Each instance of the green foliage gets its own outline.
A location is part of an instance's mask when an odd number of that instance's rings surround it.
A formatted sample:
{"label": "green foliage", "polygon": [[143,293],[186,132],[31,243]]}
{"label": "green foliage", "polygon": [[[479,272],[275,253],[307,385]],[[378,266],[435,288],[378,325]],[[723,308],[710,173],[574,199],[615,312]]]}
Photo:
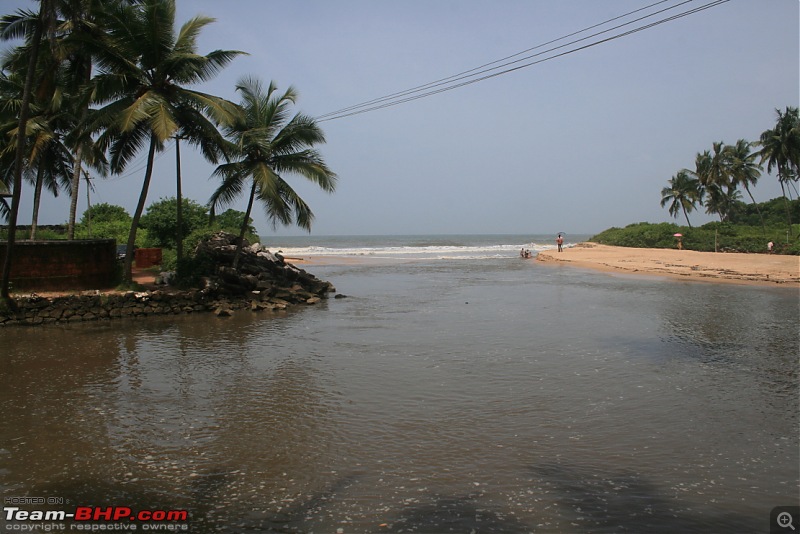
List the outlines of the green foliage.
{"label": "green foliage", "polygon": [[[774,252],[784,254],[800,254],[800,240],[796,237],[800,225],[795,224],[787,236],[786,213],[787,199],[780,197],[755,205],[742,202],[735,202],[730,205],[730,221],[722,222],[712,222],[696,228],[667,223],[638,223],[629,225],[624,228],[610,228],[591,238],[590,241],[606,245],[646,248],[677,248],[675,233],[683,233],[682,244],[685,249],[700,251],[716,251],[755,253],[766,253],[768,241],[774,242]],[[800,220],[800,200],[789,201],[789,208],[794,220]],[[758,214],[759,208],[764,218],[765,227],[761,227],[761,220]]]}
{"label": "green foliage", "polygon": [[681,230],[689,227],[682,227],[672,223],[664,223],[654,224],[643,222],[629,225],[622,229],[616,227],[608,229],[593,237],[589,240],[601,244],[619,246],[645,248],[675,248],[677,239],[672,234],[679,233],[687,233]]}
{"label": "green foliage", "polygon": [[266,90],[258,79],[245,76],[236,86],[241,95],[244,120],[226,126],[226,133],[238,148],[235,160],[218,166],[213,174],[223,180],[220,186],[212,195],[209,203],[215,207],[229,204],[244,191],[250,191],[248,202],[248,214],[256,198],[262,203],[265,213],[274,226],[294,224],[309,231],[314,217],[310,208],[285,179],[291,174],[308,179],[327,192],[334,192],[337,176],[327,166],[322,157],[313,147],[325,142],[325,136],[315,119],[301,113],[290,117],[290,109],[297,99],[297,93],[291,86],[282,96],[273,81]]}
{"label": "green foliage", "polygon": [[[228,209],[214,218],[214,223],[219,229],[238,234],[241,230],[245,215],[246,213],[232,209]],[[249,217],[246,234],[253,235],[257,234],[256,228],[253,225],[253,219]]]}
{"label": "green foliage", "polygon": [[[765,225],[770,226],[783,225],[785,230],[787,217],[786,210],[786,206],[787,200],[781,196],[765,202],[757,204],[758,208],[764,218]],[[751,225],[755,226],[761,224],[756,206],[751,203],[737,203],[734,207],[732,217],[732,221],[738,224]],[[789,202],[789,210],[793,221],[800,221],[800,198]]]}
{"label": "green foliage", "polygon": [[187,256],[194,255],[194,252],[199,242],[208,238],[220,229],[214,225],[199,228],[184,238],[184,249],[187,253]]}
{"label": "green foliage", "polygon": [[125,222],[130,227],[131,217],[123,207],[106,203],[101,203],[93,205],[83,213],[80,224],[85,226],[91,223],[92,226],[99,223],[118,222]]}
{"label": "green foliage", "polygon": [[[115,239],[119,245],[126,244],[130,230],[131,221],[118,220],[96,223],[92,222],[91,227],[83,224],[76,226],[75,235],[76,239]],[[137,233],[135,244],[138,247],[145,247],[148,241],[148,235],[147,231],[141,231]]]}
{"label": "green foliage", "polygon": [[[221,227],[215,222],[214,224],[197,229],[184,238],[184,248],[188,255],[192,255],[199,242],[208,238],[220,231],[224,231],[238,235],[240,231],[240,228]],[[245,238],[252,244],[260,241],[259,237],[255,234],[246,233]]]}
{"label": "green foliage", "polygon": [[[174,196],[151,204],[141,218],[139,226],[147,230],[149,247],[175,248],[177,244],[177,201]],[[186,236],[199,229],[207,226],[209,217],[206,207],[192,200],[184,198],[182,202],[183,207],[182,212],[183,221],[182,228],[182,235]]]}
{"label": "green foliage", "polygon": [[[163,249],[162,269],[175,271],[177,258],[175,253],[176,239],[174,234],[177,227],[177,202],[175,198],[168,198],[152,204],[145,215],[135,241],[136,247],[158,247]],[[245,212],[229,209],[215,218],[213,223],[209,225],[207,210],[204,206],[190,199],[184,199],[184,248],[190,256],[199,242],[219,231],[225,231],[239,235]],[[130,230],[131,218],[123,207],[107,204],[97,204],[91,208],[91,226],[85,212],[75,234],[76,239],[116,239],[118,244],[126,244]],[[40,228],[37,233],[38,239],[64,239],[66,235]],[[251,243],[260,242],[251,218],[245,238]],[[154,228],[158,235],[153,238],[152,234]],[[150,224],[151,228],[145,228],[144,224]]]}
{"label": "green foliage", "polygon": [[[684,249],[711,252],[716,251],[726,252],[763,253],[767,251],[767,242],[772,241],[775,245],[774,252],[781,254],[800,254],[800,241],[796,237],[787,239],[787,228],[783,223],[766,227],[766,236],[760,225],[741,225],[729,223],[711,222],[700,227],[694,228],[666,223],[653,224],[649,223],[638,223],[629,225],[624,228],[610,228],[591,238],[590,241],[607,245],[644,248],[677,248],[677,240],[672,234],[679,233],[683,234],[682,241]],[[794,236],[800,229],[800,225],[795,225]]]}
{"label": "green foliage", "polygon": [[177,271],[177,251],[172,249],[162,249],[162,261],[160,267],[160,271]]}
{"label": "green foliage", "polygon": [[[58,230],[53,229],[49,228],[38,227],[36,234],[36,240],[62,240],[66,239],[66,234]],[[29,231],[27,230],[21,233],[17,232],[17,239],[28,239],[30,235]]]}

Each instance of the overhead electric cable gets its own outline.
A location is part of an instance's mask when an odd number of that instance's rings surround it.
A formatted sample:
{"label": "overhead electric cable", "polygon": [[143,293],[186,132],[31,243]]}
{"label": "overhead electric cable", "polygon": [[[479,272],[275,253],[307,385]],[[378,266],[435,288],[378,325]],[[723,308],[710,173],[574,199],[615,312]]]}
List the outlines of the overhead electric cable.
{"label": "overhead electric cable", "polygon": [[[546,42],[505,57],[456,74],[399,92],[394,93],[318,116],[317,120],[363,107],[393,98],[415,93],[428,88],[440,85],[445,82],[458,80],[470,73],[479,74],[478,71],[492,65],[506,61],[526,53],[574,36],[609,23],[629,16],[635,13],[649,9],[657,5],[665,3],[671,0],[661,0],[647,6],[629,12]],[[676,5],[650,15],[651,16],[676,7],[681,4]],[[685,0],[682,4],[688,3],[694,0]],[[642,19],[637,19],[626,24],[630,24]],[[605,32],[612,31],[613,27]],[[493,68],[499,68],[504,65],[501,65]],[[590,36],[583,39],[592,38]]]}
{"label": "overhead electric cable", "polygon": [[[522,69],[623,37],[712,8],[725,3],[731,0],[716,0],[703,5],[591,43],[531,62],[515,66],[502,71],[486,74],[499,68],[505,67],[587,40],[645,19],[693,1],[687,0],[680,3],[634,20],[554,48],[488,69],[475,72],[481,66],[464,73],[474,72],[469,76],[456,75],[407,90],[319,116],[316,120],[323,122],[360,114],[397,105],[455,89]],[[629,13],[621,16],[549,42],[552,43],[634,13]],[[544,46],[544,44],[527,50],[528,51]],[[658,2],[647,7],[651,7],[664,2]],[[515,57],[525,51],[507,57]],[[499,60],[486,65],[493,64],[504,60]],[[453,84],[462,80],[467,80],[457,84]],[[480,74],[487,75],[475,78]]]}
{"label": "overhead electric cable", "polygon": [[[134,158],[139,160],[138,166],[133,169],[127,169],[125,173],[117,175],[113,178],[106,179],[105,182],[111,182],[118,181],[138,173],[146,169],[147,165],[146,156],[144,159],[141,156]],[[169,141],[161,151],[154,156],[153,162],[157,161],[168,153],[174,144],[174,141]]]}

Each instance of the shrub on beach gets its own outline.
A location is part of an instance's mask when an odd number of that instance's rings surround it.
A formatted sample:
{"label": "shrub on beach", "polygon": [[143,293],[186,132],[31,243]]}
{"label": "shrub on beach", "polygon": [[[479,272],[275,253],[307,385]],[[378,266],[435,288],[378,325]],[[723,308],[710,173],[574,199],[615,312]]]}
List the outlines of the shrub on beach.
{"label": "shrub on beach", "polygon": [[675,233],[684,233],[682,227],[672,223],[661,223],[657,224],[642,222],[629,225],[624,228],[613,227],[592,237],[589,241],[609,245],[642,248],[674,248],[676,244]]}
{"label": "shrub on beach", "polygon": [[767,226],[766,231],[759,225],[755,226],[715,222],[711,222],[700,227],[692,228],[669,223],[635,223],[622,228],[610,228],[591,238],[590,241],[607,245],[642,248],[677,248],[677,242],[674,233],[683,233],[682,241],[684,249],[691,250],[712,252],[716,250],[724,252],[763,253],[767,252],[767,242],[773,241],[775,253],[800,255],[800,240],[796,237],[800,231],[800,225],[794,225],[793,237],[787,243],[787,234],[785,225]]}

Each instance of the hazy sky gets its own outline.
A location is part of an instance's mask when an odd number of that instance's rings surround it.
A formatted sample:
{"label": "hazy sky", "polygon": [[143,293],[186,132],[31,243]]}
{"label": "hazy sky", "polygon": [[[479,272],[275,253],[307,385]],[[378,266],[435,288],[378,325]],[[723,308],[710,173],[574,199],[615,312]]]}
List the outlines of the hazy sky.
{"label": "hazy sky", "polygon": [[[695,155],[718,141],[755,140],[775,123],[775,109],[798,105],[800,97],[800,8],[797,0],[733,0],[713,8],[612,41],[458,89],[389,108],[321,123],[329,141],[319,149],[339,178],[337,192],[328,196],[298,178],[289,179],[317,215],[311,234],[546,233],[590,233],[635,222],[673,220],[659,204],[661,187],[683,167],[693,168]],[[218,48],[248,51],[213,81],[195,88],[239,101],[233,85],[248,73],[284,88],[294,85],[301,95],[295,110],[316,116],[433,81],[489,63],[643,7],[653,2],[614,0],[408,0],[389,2],[358,0],[234,0],[179,0],[177,26],[199,13],[217,18],[200,37],[198,51],[204,54]],[[146,155],[144,150],[123,175],[97,181],[91,201],[123,205],[132,214],[140,191]],[[182,145],[184,195],[205,204],[214,188],[213,166]],[[175,152],[172,143],[158,159],[147,203],[175,194]],[[64,223],[68,212],[68,193],[45,200],[40,224]],[[781,194],[776,178],[765,175],[753,193],[760,202]],[[20,224],[29,224],[32,191],[25,189]],[[273,233],[260,209],[253,214],[261,235]],[[38,3],[3,1],[2,12]],[[298,228],[278,228],[278,235],[304,234]],[[709,3],[704,0],[667,12],[676,13]],[[637,16],[681,3],[670,0]],[[706,214],[694,214],[693,223],[713,220]],[[82,185],[79,211],[86,208],[86,195]],[[245,197],[231,207],[245,210]]]}

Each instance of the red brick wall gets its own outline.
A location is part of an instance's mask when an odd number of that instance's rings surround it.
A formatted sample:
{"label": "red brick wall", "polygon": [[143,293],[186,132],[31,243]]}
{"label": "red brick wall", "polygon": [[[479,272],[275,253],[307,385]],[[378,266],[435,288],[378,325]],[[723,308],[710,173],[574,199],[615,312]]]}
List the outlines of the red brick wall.
{"label": "red brick wall", "polygon": [[[12,259],[11,278],[14,290],[39,290],[102,289],[115,286],[117,269],[115,240],[98,240],[48,241],[16,241],[14,249],[14,255]],[[0,240],[0,261],[4,261],[6,253],[6,242]]]}
{"label": "red brick wall", "polygon": [[135,256],[134,254],[135,263],[137,268],[149,268],[157,265],[161,265],[162,261],[162,248],[140,248],[135,250]]}

